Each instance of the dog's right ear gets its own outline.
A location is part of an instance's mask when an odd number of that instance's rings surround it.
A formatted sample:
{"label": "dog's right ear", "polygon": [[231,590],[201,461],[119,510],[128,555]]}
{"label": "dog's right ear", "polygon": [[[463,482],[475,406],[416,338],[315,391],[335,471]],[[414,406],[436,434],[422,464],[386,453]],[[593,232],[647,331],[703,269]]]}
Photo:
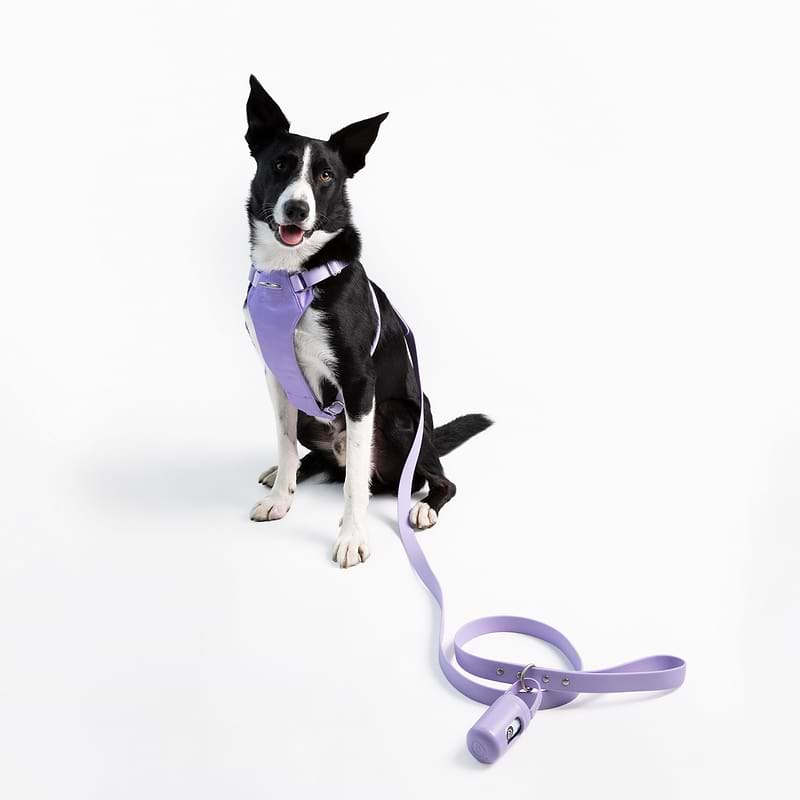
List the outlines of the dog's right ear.
{"label": "dog's right ear", "polygon": [[269,95],[256,78],[251,74],[250,79],[250,93],[247,103],[247,113],[248,129],[245,137],[253,157],[279,133],[288,131],[290,124],[278,105]]}

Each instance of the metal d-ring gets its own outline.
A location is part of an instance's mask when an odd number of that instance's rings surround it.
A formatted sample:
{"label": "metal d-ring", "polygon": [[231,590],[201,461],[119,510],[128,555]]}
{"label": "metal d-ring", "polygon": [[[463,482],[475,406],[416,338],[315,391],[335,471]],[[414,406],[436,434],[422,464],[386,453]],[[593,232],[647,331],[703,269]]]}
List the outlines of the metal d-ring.
{"label": "metal d-ring", "polygon": [[526,675],[531,668],[535,668],[535,664],[529,663],[523,668],[519,674],[519,678],[520,686],[519,693],[530,693],[541,690],[540,689],[537,681],[537,687],[528,687],[525,682]]}

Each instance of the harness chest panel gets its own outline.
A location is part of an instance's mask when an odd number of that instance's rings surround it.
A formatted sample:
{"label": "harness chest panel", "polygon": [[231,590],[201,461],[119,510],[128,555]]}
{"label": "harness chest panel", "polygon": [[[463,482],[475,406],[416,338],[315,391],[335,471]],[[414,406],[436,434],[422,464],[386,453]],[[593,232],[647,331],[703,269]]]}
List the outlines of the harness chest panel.
{"label": "harness chest panel", "polygon": [[[253,342],[265,365],[281,385],[289,401],[294,407],[310,416],[330,420],[335,419],[344,409],[344,402],[340,391],[335,401],[323,408],[308,383],[298,362],[295,347],[295,332],[301,319],[313,301],[313,287],[328,278],[337,276],[350,265],[344,262],[330,261],[318,267],[292,274],[282,270],[261,271],[251,266],[249,278],[249,285],[244,305],[245,316]],[[379,305],[372,284],[367,282],[377,320],[376,331],[369,354],[373,355],[380,339],[381,319]]]}
{"label": "harness chest panel", "polygon": [[313,299],[313,290],[302,283],[298,285],[297,276],[281,270],[261,271],[251,269],[250,283],[245,302],[245,312],[251,322],[254,343],[266,366],[282,386],[290,403],[299,410],[311,416],[333,420],[343,409],[343,403],[339,398],[328,407],[322,408],[310,387],[298,364],[295,349],[294,337],[297,326]]}

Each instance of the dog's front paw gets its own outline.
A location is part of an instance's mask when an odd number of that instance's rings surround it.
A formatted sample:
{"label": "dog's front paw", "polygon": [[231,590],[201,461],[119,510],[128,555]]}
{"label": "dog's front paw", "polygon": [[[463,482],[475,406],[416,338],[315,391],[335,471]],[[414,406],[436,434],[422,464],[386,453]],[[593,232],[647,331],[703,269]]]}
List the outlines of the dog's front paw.
{"label": "dog's front paw", "polygon": [[278,468],[277,466],[273,466],[261,473],[258,480],[259,483],[270,488],[274,486],[275,481],[277,474]]}
{"label": "dog's front paw", "polygon": [[341,527],[333,549],[332,560],[336,561],[341,568],[349,568],[367,560],[370,555],[366,533],[351,526]]}
{"label": "dog's front paw", "polygon": [[286,516],[291,507],[292,499],[291,495],[277,494],[273,492],[268,497],[256,504],[251,511],[250,516],[250,520],[261,522],[278,520]]}
{"label": "dog's front paw", "polygon": [[411,526],[419,530],[427,529],[435,525],[438,519],[437,512],[426,503],[421,501],[412,508],[409,514],[409,521]]}

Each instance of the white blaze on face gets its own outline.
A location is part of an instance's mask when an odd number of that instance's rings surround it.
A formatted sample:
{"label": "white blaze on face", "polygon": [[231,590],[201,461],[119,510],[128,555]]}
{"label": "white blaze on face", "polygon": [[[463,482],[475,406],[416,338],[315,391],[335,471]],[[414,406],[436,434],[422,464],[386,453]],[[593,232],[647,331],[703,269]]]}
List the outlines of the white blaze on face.
{"label": "white blaze on face", "polygon": [[312,185],[311,164],[312,148],[310,144],[305,147],[298,177],[287,186],[276,201],[274,217],[278,225],[291,224],[284,214],[284,204],[291,200],[303,200],[309,205],[309,216],[300,227],[309,230],[314,227],[316,216],[315,199]]}

